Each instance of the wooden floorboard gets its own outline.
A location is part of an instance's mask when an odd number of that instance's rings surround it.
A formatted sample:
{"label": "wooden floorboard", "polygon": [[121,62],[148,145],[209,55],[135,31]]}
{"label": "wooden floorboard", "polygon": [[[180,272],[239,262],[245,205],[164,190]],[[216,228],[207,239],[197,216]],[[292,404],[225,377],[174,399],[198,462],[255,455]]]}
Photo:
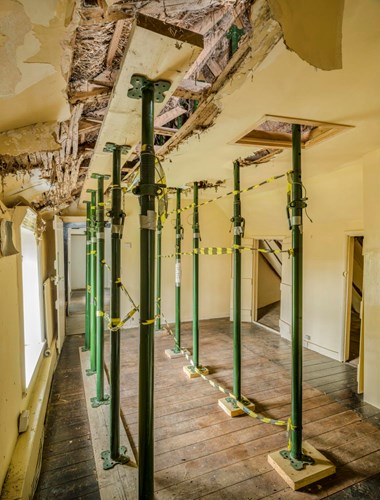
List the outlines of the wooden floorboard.
{"label": "wooden floorboard", "polygon": [[79,346],[83,345],[83,336],[71,336],[66,338],[56,371],[54,375],[45,428],[45,436],[40,477],[34,499],[37,500],[57,498],[62,499],[90,498],[94,500],[100,499],[88,419],[85,400],[78,352]]}
{"label": "wooden floorboard", "polygon": [[[303,408],[304,437],[338,466],[336,475],[294,493],[267,462],[267,453],[287,447],[287,435],[284,428],[265,424],[246,416],[231,419],[218,407],[217,401],[223,395],[201,379],[189,380],[181,370],[187,363],[185,358],[169,360],[163,352],[174,345],[169,335],[161,334],[155,338],[156,361],[155,366],[155,487],[157,499],[251,499],[370,498],[376,498],[380,477],[380,410],[364,403],[356,391],[356,369],[305,349]],[[77,348],[83,343],[83,337],[69,336],[66,341],[54,380],[49,407],[40,480],[35,498],[100,499]],[[273,418],[286,420],[290,412],[290,344],[279,336],[257,326],[243,324],[242,333],[243,392],[255,402],[257,411]],[[232,327],[227,319],[201,321],[201,361],[210,368],[211,378],[230,389],[232,384]],[[123,332],[121,358],[121,395],[122,417],[132,442],[132,447],[138,454],[138,329]],[[185,323],[182,330],[183,344],[191,347],[191,324]],[[106,335],[106,358],[108,363],[109,341]]]}
{"label": "wooden floorboard", "polygon": [[[265,424],[245,416],[232,419],[217,406],[217,400],[223,395],[201,379],[189,380],[181,370],[187,363],[185,358],[167,359],[164,350],[173,346],[170,335],[160,334],[155,339],[155,488],[157,499],[234,498],[291,498],[293,493],[267,462],[267,453],[287,446],[287,436],[284,428]],[[380,432],[376,424],[380,411],[362,401],[356,393],[356,369],[306,349],[304,353],[304,437],[337,465],[337,475],[319,482],[316,488],[299,492],[302,498],[322,498],[345,490],[380,471]],[[290,412],[290,344],[280,336],[253,325],[243,324],[242,335],[243,393],[255,402],[257,411],[277,419],[287,419]],[[201,321],[201,362],[210,369],[212,379],[230,389],[232,385],[232,326],[227,319]],[[123,417],[136,450],[138,443],[138,378],[136,362],[138,358],[138,329],[126,331],[122,339],[121,401]],[[182,329],[182,345],[191,347],[191,324],[185,323]],[[361,472],[363,463],[368,464],[368,473]],[[351,478],[346,471],[352,466],[355,472]],[[105,353],[108,360],[108,339]]]}

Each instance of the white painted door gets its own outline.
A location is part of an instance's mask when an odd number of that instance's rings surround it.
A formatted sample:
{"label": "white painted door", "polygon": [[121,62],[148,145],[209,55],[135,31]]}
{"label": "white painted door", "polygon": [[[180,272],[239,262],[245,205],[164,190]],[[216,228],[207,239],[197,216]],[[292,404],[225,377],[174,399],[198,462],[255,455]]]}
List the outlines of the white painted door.
{"label": "white painted door", "polygon": [[55,269],[56,274],[55,277],[56,292],[57,298],[55,306],[57,311],[57,347],[59,354],[62,348],[65,336],[65,322],[66,318],[65,295],[65,283],[64,250],[63,222],[61,218],[56,215],[54,219],[55,239],[56,250]]}

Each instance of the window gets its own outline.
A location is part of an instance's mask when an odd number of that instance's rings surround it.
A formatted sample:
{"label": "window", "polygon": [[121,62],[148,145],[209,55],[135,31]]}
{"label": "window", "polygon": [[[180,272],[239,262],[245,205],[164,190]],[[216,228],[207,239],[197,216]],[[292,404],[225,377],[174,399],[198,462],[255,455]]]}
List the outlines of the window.
{"label": "window", "polygon": [[39,268],[39,252],[38,245],[35,233],[36,225],[36,214],[29,209],[21,225],[21,245],[22,267],[22,283],[23,305],[25,364],[25,387],[28,388],[41,355],[45,343],[43,331],[42,308],[42,289]]}

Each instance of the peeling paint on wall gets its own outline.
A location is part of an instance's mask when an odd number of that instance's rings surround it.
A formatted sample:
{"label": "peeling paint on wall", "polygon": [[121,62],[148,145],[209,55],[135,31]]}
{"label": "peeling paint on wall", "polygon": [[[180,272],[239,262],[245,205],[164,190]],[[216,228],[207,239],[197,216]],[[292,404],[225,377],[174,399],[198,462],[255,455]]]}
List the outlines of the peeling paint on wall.
{"label": "peeling paint on wall", "polygon": [[67,82],[72,55],[72,42],[75,29],[78,23],[78,16],[74,13],[77,0],[44,0],[42,9],[40,0],[0,0],[0,92],[2,111],[0,122],[0,131],[4,131],[46,121],[64,121],[70,118],[70,108],[66,94]]}
{"label": "peeling paint on wall", "polygon": [[317,68],[327,70],[342,69],[342,28],[344,5],[344,0],[303,0],[268,0],[274,18],[278,21],[282,28],[285,43],[288,49],[295,52],[304,60]]}
{"label": "peeling paint on wall", "polygon": [[15,63],[17,51],[24,43],[24,38],[31,28],[31,24],[30,20],[25,13],[23,6],[17,1],[13,0],[3,0],[0,4],[0,17],[1,21],[0,26],[0,96],[9,96],[15,93],[16,86],[21,79],[22,75],[21,71]]}
{"label": "peeling paint on wall", "polygon": [[39,123],[24,127],[0,133],[0,155],[18,156],[18,155],[37,152],[42,150],[51,151],[60,149],[60,145],[57,141],[56,132],[56,122],[51,122],[49,123]]}

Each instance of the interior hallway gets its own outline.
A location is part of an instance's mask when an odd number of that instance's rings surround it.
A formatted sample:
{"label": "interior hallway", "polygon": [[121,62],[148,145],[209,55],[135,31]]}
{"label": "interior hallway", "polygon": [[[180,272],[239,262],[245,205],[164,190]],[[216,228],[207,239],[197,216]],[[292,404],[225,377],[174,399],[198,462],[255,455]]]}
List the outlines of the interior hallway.
{"label": "interior hallway", "polygon": [[[276,498],[324,498],[337,492],[335,498],[356,498],[362,491],[367,495],[359,498],[376,498],[380,480],[378,465],[380,458],[380,410],[362,402],[356,391],[356,368],[334,361],[305,348],[304,407],[304,429],[306,438],[321,449],[338,465],[337,474],[308,488],[304,493],[293,493],[267,463],[267,452],[286,444],[286,434],[283,428],[261,423],[249,417],[229,418],[216,404],[221,395],[202,379],[188,380],[183,373],[184,357],[168,360],[163,351],[172,345],[171,337],[167,333],[156,335],[156,399],[155,403],[156,477],[157,498],[237,498],[241,499]],[[99,496],[80,371],[78,349],[84,343],[83,335],[66,337],[64,349],[54,379],[48,415],[40,481],[34,498],[38,500],[56,496],[62,499],[86,498],[96,500]],[[257,411],[274,418],[287,418],[290,410],[290,344],[277,335],[243,322],[243,393],[255,401]],[[201,359],[210,369],[212,379],[229,388],[232,379],[231,336],[231,323],[226,319],[201,321]],[[125,330],[122,339],[122,412],[135,446],[137,442],[137,372],[134,367],[138,346],[138,329]],[[191,324],[186,322],[183,326],[183,345],[191,343]],[[107,337],[106,354],[109,346]]]}
{"label": "interior hallway", "polygon": [[90,431],[84,395],[79,355],[79,349],[84,343],[84,335],[71,335],[66,338],[57,369],[54,376],[45,426],[45,438],[42,457],[41,473],[34,500],[42,500],[54,498],[61,499],[74,499],[78,498],[95,500],[99,498],[95,464],[92,448]]}

